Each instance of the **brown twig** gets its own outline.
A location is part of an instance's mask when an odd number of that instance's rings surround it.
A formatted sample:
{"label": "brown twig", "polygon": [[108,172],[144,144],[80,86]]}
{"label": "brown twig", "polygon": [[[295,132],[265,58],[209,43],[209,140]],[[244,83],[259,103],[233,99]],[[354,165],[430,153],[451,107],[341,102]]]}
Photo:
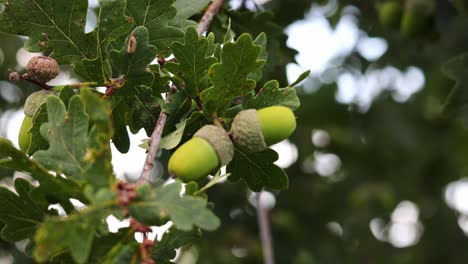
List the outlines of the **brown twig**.
{"label": "brown twig", "polygon": [[[154,162],[156,157],[156,153],[161,139],[163,130],[165,126],[167,119],[167,114],[163,111],[161,111],[159,116],[154,130],[151,136],[149,144],[149,148],[145,163],[141,174],[136,184],[141,184],[145,182],[149,179],[151,172],[154,167]],[[167,98],[169,98],[171,94],[167,93]]]}
{"label": "brown twig", "polygon": [[264,260],[264,264],[274,264],[273,245],[269,219],[268,214],[268,209],[262,206],[260,201],[261,195],[260,191],[256,196],[256,203],[259,228],[260,228],[260,235],[261,241]]}
{"label": "brown twig", "polygon": [[39,82],[31,78],[27,73],[21,74],[17,72],[15,72],[9,69],[8,71],[10,72],[9,79],[11,81],[16,81],[20,80],[20,79],[34,84],[46,90],[49,90],[54,87],[45,84],[47,83]]}
{"label": "brown twig", "polygon": [[209,26],[211,23],[214,17],[219,11],[222,7],[224,3],[224,0],[213,0],[210,6],[208,7],[200,21],[197,27],[197,31],[199,35],[201,35],[208,30]]}
{"label": "brown twig", "polygon": [[[137,184],[142,184],[147,182],[154,167],[154,163],[161,139],[162,135],[167,119],[167,113],[161,111],[154,129],[149,142],[149,148],[145,163],[143,169],[137,182]],[[224,4],[224,0],[214,0],[211,4],[207,9],[204,14],[197,27],[197,31],[199,35],[205,32],[208,28],[213,18],[219,11]],[[172,88],[167,94],[166,99],[166,103],[170,98],[173,92]]]}

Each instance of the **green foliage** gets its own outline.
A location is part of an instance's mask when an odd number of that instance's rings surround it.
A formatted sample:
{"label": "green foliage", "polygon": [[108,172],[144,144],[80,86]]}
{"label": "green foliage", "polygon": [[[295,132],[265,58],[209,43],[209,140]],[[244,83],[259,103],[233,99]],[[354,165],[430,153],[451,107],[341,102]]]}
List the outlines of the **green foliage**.
{"label": "green foliage", "polygon": [[[45,89],[54,89],[58,96],[50,96],[33,117],[31,130],[32,142],[25,154],[5,139],[0,139],[0,165],[10,175],[11,171],[25,172],[32,180],[16,179],[14,185],[16,193],[4,187],[0,188],[0,210],[1,238],[9,242],[29,239],[26,254],[41,263],[143,263],[151,258],[158,263],[172,263],[177,248],[185,247],[200,240],[203,230],[212,232],[221,227],[221,221],[215,213],[206,190],[228,175],[219,175],[203,186],[193,182],[185,184],[177,181],[164,185],[160,179],[143,184],[117,182],[112,165],[111,143],[122,153],[128,152],[130,145],[128,129],[132,134],[144,129],[148,136],[152,135],[158,120],[163,120],[159,149],[165,149],[156,159],[166,175],[168,160],[172,151],[188,140],[205,124],[214,124],[227,130],[236,113],[244,109],[283,105],[295,110],[299,108],[300,102],[294,86],[308,76],[307,72],[289,87],[279,88],[284,82],[284,61],[291,62],[294,53],[283,44],[285,37],[280,27],[271,21],[271,13],[254,14],[250,12],[239,14],[221,8],[221,14],[214,19],[223,23],[207,30],[206,36],[199,36],[197,25],[191,18],[198,18],[211,1],[165,0],[100,0],[96,9],[96,27],[85,34],[88,6],[88,1],[0,0],[0,31],[29,37],[24,46],[28,51],[41,52],[57,60],[63,70],[71,69],[82,82],[71,85],[53,86],[23,78]],[[288,188],[288,178],[284,171],[274,164],[279,155],[270,148],[260,153],[245,154],[237,151],[235,159],[228,167],[231,182],[244,181],[240,188],[261,191],[264,187],[282,190]],[[146,233],[149,227],[165,225],[170,221],[174,224],[154,246],[136,243],[134,233]],[[132,218],[131,226],[110,235],[105,220],[110,214],[121,220]],[[276,68],[281,70],[280,82],[271,79]],[[270,52],[278,52],[283,57],[279,61]],[[83,208],[76,206],[71,199],[83,202]],[[230,25],[231,16],[239,25]],[[145,166],[154,166],[151,159]],[[273,62],[264,69],[267,60]],[[223,28],[221,35],[217,27]]]}
{"label": "green foliage", "polygon": [[[123,80],[125,84],[119,89],[123,95],[129,95],[133,91],[127,91],[135,88],[140,85],[150,85],[152,82],[154,77],[151,72],[146,71],[146,68],[156,55],[156,47],[149,45],[149,34],[147,28],[140,26],[135,28],[127,39],[125,44],[119,52],[115,51],[111,54],[112,58],[112,64],[116,76],[121,75],[125,76]],[[133,38],[135,48],[134,52],[130,53],[128,51],[131,39]]]}
{"label": "green foliage", "polygon": [[83,59],[94,59],[98,53],[95,45],[97,38],[96,32],[92,32],[85,34],[86,17],[88,4],[88,0],[77,0],[72,5],[67,2],[33,1],[19,0],[11,1],[3,0],[1,3],[3,12],[0,13],[0,31],[30,37],[24,46],[29,50],[38,52],[41,51],[54,51],[54,57],[61,63],[66,64],[79,61]]}
{"label": "green foliage", "polygon": [[45,216],[45,211],[48,208],[44,208],[45,201],[41,201],[40,197],[34,197],[38,190],[32,186],[33,185],[26,180],[22,179],[17,179],[15,182],[15,191],[19,194],[17,195],[4,187],[0,187],[0,199],[6,204],[0,208],[0,219],[5,225],[1,231],[2,238],[9,241],[18,241],[32,237]]}
{"label": "green foliage", "polygon": [[466,70],[468,69],[468,54],[461,54],[447,62],[447,63],[443,65],[443,71],[448,77],[456,82],[454,87],[451,90],[448,96],[444,105],[444,110],[447,114],[451,116],[461,118],[468,126],[468,113],[466,107],[466,103],[468,99],[468,91]]}
{"label": "green foliage", "polygon": [[[47,102],[48,118],[48,122],[41,127],[41,134],[49,143],[49,149],[37,151],[34,155],[34,159],[43,164],[46,168],[66,175],[75,179],[79,182],[91,184],[97,188],[101,187],[108,186],[113,178],[113,173],[111,162],[110,146],[108,142],[112,134],[109,105],[100,100],[96,100],[89,90],[86,92],[82,91],[82,99],[77,95],[71,98],[68,107],[68,113],[65,106],[61,100],[55,97],[49,97]],[[86,112],[85,107],[92,110]],[[94,124],[90,127],[91,120]]]}
{"label": "green foliage", "polygon": [[291,108],[292,110],[296,110],[299,108],[300,104],[299,98],[297,96],[295,87],[289,87],[280,89],[278,81],[270,81],[265,84],[257,95],[249,94],[245,99],[242,106],[246,109],[260,109],[266,107],[275,105],[279,105]]}
{"label": "green foliage", "polygon": [[177,41],[182,39],[184,34],[183,30],[170,24],[169,22],[176,17],[176,9],[171,5],[175,0],[136,0],[134,1],[128,1],[127,6],[127,15],[132,18],[137,26],[143,26],[147,28],[149,32],[149,44],[157,47],[160,52],[167,54],[168,51],[173,41]]}
{"label": "green foliage", "polygon": [[227,170],[232,174],[228,179],[233,182],[243,179],[248,185],[251,190],[256,191],[260,191],[265,187],[280,190],[284,190],[288,188],[288,178],[284,170],[273,163],[278,159],[278,154],[271,149],[267,149],[259,153],[246,154],[236,149],[234,159],[228,166]]}
{"label": "green foliage", "polygon": [[161,241],[158,241],[153,248],[152,258],[159,263],[164,262],[170,263],[170,260],[174,259],[176,256],[175,248],[180,248],[187,245],[192,243],[201,237],[201,232],[197,230],[188,231],[188,232],[175,229],[169,229],[169,231],[165,233]]}
{"label": "green foliage", "polygon": [[204,112],[208,115],[216,114],[221,115],[225,112],[230,105],[232,99],[238,96],[246,95],[255,88],[256,82],[248,77],[250,73],[255,72],[264,65],[265,61],[257,59],[261,52],[261,46],[254,44],[250,35],[245,34],[239,37],[235,43],[228,43],[224,45],[221,55],[221,61],[209,68],[209,77],[214,86],[204,90],[201,94],[201,98],[203,102]]}
{"label": "green foliage", "polygon": [[61,177],[55,177],[48,172],[42,165],[31,159],[24,153],[14,147],[10,141],[0,138],[0,166],[18,171],[28,172],[36,180],[40,183],[39,189],[43,190],[44,195],[48,197],[49,200],[54,201],[59,201],[64,208],[69,208],[70,204],[69,199],[71,198],[84,199],[81,189],[75,181],[71,180],[66,180]]}
{"label": "green foliage", "polygon": [[198,36],[198,34],[194,28],[189,28],[185,35],[185,43],[175,42],[172,45],[172,50],[178,62],[176,63],[167,63],[166,68],[172,73],[180,78],[185,82],[184,87],[185,87],[184,91],[192,98],[196,98],[206,85],[208,68],[213,64],[217,62],[216,58],[212,57],[214,50],[214,37],[212,34],[207,38]]}
{"label": "green foliage", "polygon": [[206,207],[207,203],[204,199],[196,197],[186,196],[181,197],[180,193],[182,189],[182,184],[177,181],[158,189],[153,190],[147,185],[141,187],[138,192],[139,196],[138,200],[133,203],[129,208],[132,215],[139,221],[145,224],[150,225],[161,224],[161,220],[167,218],[174,222],[175,226],[179,229],[185,231],[189,231],[195,226],[199,227],[205,230],[214,230],[218,228],[220,224],[219,219]]}
{"label": "green foliage", "polygon": [[97,20],[96,33],[96,44],[98,51],[98,57],[93,59],[84,58],[79,65],[78,62],[75,67],[75,72],[80,76],[88,80],[93,80],[99,83],[103,83],[109,80],[112,75],[112,69],[109,60],[109,50],[112,44],[131,30],[134,26],[133,22],[124,17],[126,5],[126,1],[100,0],[100,8]]}

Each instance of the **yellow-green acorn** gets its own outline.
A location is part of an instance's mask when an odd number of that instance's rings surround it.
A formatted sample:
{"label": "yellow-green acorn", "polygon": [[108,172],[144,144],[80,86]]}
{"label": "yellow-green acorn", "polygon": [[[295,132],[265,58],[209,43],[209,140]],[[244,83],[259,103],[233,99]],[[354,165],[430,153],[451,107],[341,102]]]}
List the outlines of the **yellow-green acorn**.
{"label": "yellow-green acorn", "polygon": [[32,128],[33,124],[33,118],[29,116],[25,116],[23,120],[18,138],[18,143],[20,148],[23,152],[27,152],[31,144],[32,136],[30,132],[28,131]]}
{"label": "yellow-green acorn", "polygon": [[406,2],[404,11],[400,27],[401,34],[407,37],[415,37],[420,36],[426,32],[430,28],[430,24],[432,20],[434,11],[434,2],[431,0],[407,0]]}
{"label": "yellow-green acorn", "polygon": [[253,109],[244,110],[238,113],[234,119],[231,129],[232,138],[236,146],[242,151],[248,153],[255,153],[263,150],[268,146],[279,142],[289,137],[294,131],[296,127],[296,120],[292,110],[283,106],[272,106],[257,110]]}
{"label": "yellow-green acorn", "polygon": [[234,153],[234,147],[229,137],[224,129],[211,125],[206,125],[198,130],[192,138],[177,149],[172,155],[169,161],[168,167],[169,173],[185,182],[199,180],[207,176],[220,167],[226,165],[232,160]]}
{"label": "yellow-green acorn", "polygon": [[391,29],[397,29],[399,28],[403,12],[403,8],[401,3],[397,0],[392,0],[382,3],[378,8],[378,12],[380,23],[385,27]]}
{"label": "yellow-green acorn", "polygon": [[27,152],[31,144],[32,136],[29,131],[33,125],[33,118],[40,106],[46,102],[48,97],[52,95],[56,95],[56,93],[52,91],[46,90],[42,90],[32,94],[27,98],[25,103],[24,108],[25,117],[21,126],[20,131],[18,138],[19,146],[22,151]]}

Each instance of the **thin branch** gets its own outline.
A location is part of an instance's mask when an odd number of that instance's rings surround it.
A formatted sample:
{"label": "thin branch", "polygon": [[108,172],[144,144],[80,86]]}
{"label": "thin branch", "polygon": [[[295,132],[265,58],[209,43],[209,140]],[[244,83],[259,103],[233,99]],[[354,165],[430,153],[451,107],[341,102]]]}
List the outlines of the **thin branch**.
{"label": "thin branch", "polygon": [[258,223],[260,230],[260,235],[261,241],[264,260],[264,264],[274,264],[273,244],[269,219],[268,213],[268,209],[262,206],[260,201],[262,192],[258,192],[256,196],[256,205],[257,211]]}
{"label": "thin branch", "polygon": [[41,82],[39,82],[31,78],[27,73],[23,74],[22,75],[17,72],[13,72],[13,71],[9,69],[8,71],[10,72],[9,79],[11,81],[16,81],[20,80],[20,79],[34,84],[46,90],[50,90],[54,86],[50,86],[45,83]]}
{"label": "thin branch", "polygon": [[[138,178],[137,184],[141,184],[147,181],[150,177],[151,172],[153,169],[157,151],[167,119],[167,114],[161,110],[160,114],[157,121],[155,128],[151,136],[149,144],[149,148],[145,163],[141,174],[139,180]],[[170,95],[168,92],[167,96],[169,99]]]}
{"label": "thin branch", "polygon": [[197,27],[197,31],[199,35],[201,35],[208,30],[209,27],[214,17],[219,11],[222,7],[224,3],[224,0],[213,0],[210,6],[208,7],[200,21]]}
{"label": "thin branch", "polygon": [[[148,152],[144,166],[139,178],[136,184],[142,184],[148,181],[149,178],[153,169],[157,151],[158,150],[162,135],[167,119],[167,113],[161,111],[154,129],[150,139]],[[208,7],[198,25],[197,30],[198,34],[200,35],[206,31],[211,23],[213,18],[219,11],[224,4],[224,0],[214,0],[209,7]],[[167,94],[166,98],[166,102],[170,100],[171,96],[174,91],[171,89]]]}
{"label": "thin branch", "polygon": [[67,85],[74,89],[78,89],[92,87],[104,87],[107,85],[98,83],[92,82],[84,82],[80,83],[76,83]]}

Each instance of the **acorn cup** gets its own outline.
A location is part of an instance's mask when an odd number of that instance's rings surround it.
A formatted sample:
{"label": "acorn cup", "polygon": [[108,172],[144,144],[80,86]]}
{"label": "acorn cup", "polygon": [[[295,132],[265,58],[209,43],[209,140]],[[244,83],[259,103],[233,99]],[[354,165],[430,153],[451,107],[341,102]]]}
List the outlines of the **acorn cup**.
{"label": "acorn cup", "polygon": [[30,78],[39,82],[44,83],[48,82],[58,76],[60,70],[57,62],[53,59],[49,57],[45,56],[36,56],[31,58],[26,67],[27,72]]}
{"label": "acorn cup", "polygon": [[198,130],[193,137],[193,138],[182,145],[173,153],[169,161],[168,167],[169,173],[185,182],[201,180],[217,169],[227,164],[233,159],[234,149],[232,142],[224,129],[211,125],[206,125]]}
{"label": "acorn cup", "polygon": [[271,106],[259,110],[251,109],[241,111],[235,117],[231,127],[231,132],[233,141],[237,148],[246,153],[254,153],[262,151],[270,145],[275,144],[289,137],[294,131],[296,127],[296,120],[292,110],[283,106]]}
{"label": "acorn cup", "polygon": [[42,104],[46,103],[48,96],[56,96],[56,93],[54,91],[46,90],[42,90],[37,92],[33,93],[27,98],[24,106],[24,110],[25,116],[22,123],[19,134],[18,139],[19,146],[22,151],[27,153],[29,148],[31,145],[32,136],[30,132],[29,132],[33,125],[33,118],[35,114],[39,108]]}

